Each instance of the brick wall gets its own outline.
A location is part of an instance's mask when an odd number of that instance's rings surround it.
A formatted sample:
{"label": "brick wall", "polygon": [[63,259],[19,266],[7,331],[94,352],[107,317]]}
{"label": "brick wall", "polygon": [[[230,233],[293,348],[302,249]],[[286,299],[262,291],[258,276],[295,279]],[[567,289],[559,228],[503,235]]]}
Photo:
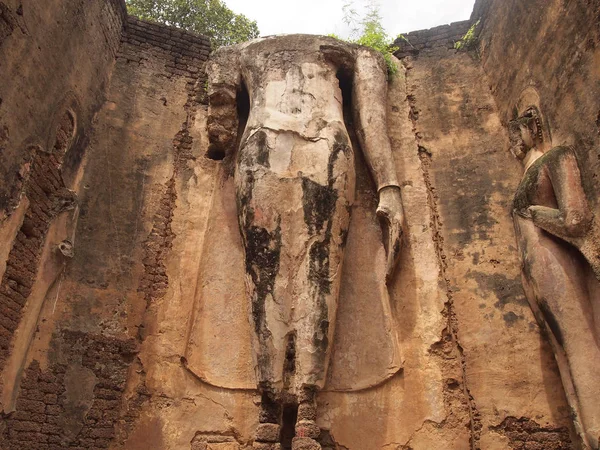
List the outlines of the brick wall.
{"label": "brick wall", "polygon": [[[95,133],[89,137],[95,148],[108,149],[104,151],[90,151],[82,184],[88,186],[79,197],[81,210],[75,252],[65,276],[57,310],[50,326],[41,315],[39,336],[51,335],[49,348],[38,349],[33,342],[30,355],[47,354],[47,367],[35,360],[25,368],[17,396],[16,411],[6,415],[0,427],[0,446],[2,450],[25,449],[55,450],[60,448],[103,449],[124,440],[149,396],[144,380],[144,368],[135,355],[137,347],[144,338],[144,311],[135,305],[140,297],[149,307],[163,296],[169,281],[166,274],[165,260],[174,236],[170,227],[177,196],[176,181],[194,174],[187,164],[192,155],[194,117],[205,97],[205,80],[204,67],[210,51],[210,41],[205,37],[129,17],[118,41],[107,41],[116,58],[108,96],[111,101],[99,113]],[[115,250],[113,230],[123,234],[144,256],[139,262],[141,275],[137,279],[134,268],[125,275],[116,273],[112,257]],[[106,37],[119,23],[120,10],[112,7],[101,12],[107,15],[101,28]],[[134,126],[153,117],[157,109],[165,113],[160,122],[147,129]],[[41,167],[50,170],[53,166],[45,163],[33,165],[28,183],[38,184],[36,175]],[[150,180],[164,166],[169,174],[164,183],[156,184]],[[31,275],[34,279],[39,264],[36,252],[31,252]],[[151,223],[148,235],[137,234],[141,219]],[[106,276],[99,287],[88,280],[97,275]],[[112,203],[120,205],[122,213],[103,209]],[[32,193],[30,210],[38,213],[37,199]],[[115,258],[122,258],[128,251],[121,245]],[[108,291],[117,291],[119,299],[112,303]],[[131,197],[143,207],[129,208]],[[107,216],[113,217],[112,227],[105,226]],[[44,232],[42,223],[30,228]],[[108,244],[98,245],[96,240],[105,238]],[[146,164],[143,170],[135,162],[141,160]],[[108,0],[106,4],[119,3],[123,0]],[[44,175],[39,183],[45,183],[48,175]],[[78,380],[81,386],[77,388],[72,380]],[[137,184],[138,177],[144,177],[144,182]],[[0,321],[0,346],[3,335]],[[17,325],[7,319],[6,325]],[[23,246],[15,244],[15,252]]]}
{"label": "brick wall", "polygon": [[[126,384],[129,365],[136,351],[136,343],[134,339],[123,340],[78,332],[64,331],[60,337],[63,362],[53,364],[44,371],[37,361],[33,361],[25,371],[15,412],[7,416],[4,429],[0,437],[0,445],[3,450],[56,450],[66,448],[87,450],[108,448],[115,435],[115,425],[119,417],[122,399]],[[89,400],[75,397],[71,392],[86,391],[86,383],[79,373],[88,373],[95,385],[87,385]]]}
{"label": "brick wall", "polygon": [[127,12],[124,0],[106,0],[103,8],[101,12],[101,17],[99,17],[99,22],[108,47],[113,57],[116,55],[120,46],[120,40],[123,28],[126,24],[127,20]]}
{"label": "brick wall", "polygon": [[[138,280],[131,276],[134,287],[129,293],[115,280],[122,295],[130,295],[129,299],[117,302],[122,309],[111,308],[103,297],[104,289],[75,291],[72,296],[63,285],[57,311],[50,322],[41,315],[36,336],[28,355],[47,354],[47,362],[28,359],[17,390],[15,410],[0,416],[0,448],[4,450],[23,449],[52,450],[63,448],[94,449],[108,448],[136,418],[142,405],[149,396],[143,380],[135,380],[131,389],[127,385],[130,372],[141,373],[135,353],[141,338],[134,330],[128,334],[126,326],[103,327],[103,320],[128,318],[129,309],[137,294]],[[165,110],[180,104],[176,97],[182,97],[185,107],[172,116],[178,118],[172,132],[174,157],[177,166],[184,166],[192,144],[188,129],[189,117],[204,100],[204,66],[210,51],[210,42],[206,37],[127,17],[124,0],[102,0],[71,3],[52,0],[68,12],[61,22],[47,19],[54,11],[51,4],[44,7],[24,1],[24,19],[44,31],[39,46],[45,51],[44,35],[52,50],[61,49],[65,54],[72,46],[77,54],[67,66],[74,74],[58,73],[55,79],[68,84],[59,93],[74,90],[84,110],[78,120],[86,125],[94,112],[103,104],[109,78],[127,77],[128,82],[117,89],[120,95],[140,86],[134,82],[144,75],[165,97]],[[19,155],[19,159],[28,162],[15,178],[19,180],[19,191],[26,195],[30,205],[25,210],[22,226],[8,252],[6,273],[0,273],[0,370],[4,364],[40,267],[40,257],[47,234],[59,209],[65,185],[61,173],[63,147],[58,154],[42,144],[29,146],[27,155]],[[146,265],[155,268],[144,273],[143,282],[149,283],[148,301],[159,296],[165,278],[162,257],[169,247],[168,219],[172,214],[171,195],[168,189],[157,218],[166,207],[165,220],[156,222],[151,235],[138,243],[150,257],[150,249],[157,250],[154,260],[146,259]],[[78,228],[77,246],[64,279],[65,286],[79,275],[78,267],[86,256],[86,218],[99,212],[95,204],[86,202],[85,192],[81,192],[81,222],[84,226]],[[34,40],[18,32],[18,14],[0,2],[0,44],[6,44],[1,50],[13,49],[13,40],[20,39],[33,46]],[[15,146],[8,136],[24,140],[30,134],[44,136],[47,130],[31,134],[15,121],[4,124],[0,110],[0,148]],[[86,152],[90,172],[98,168],[102,180],[106,178],[106,154],[93,145]],[[107,73],[89,70],[87,63],[75,63],[79,55],[82,51],[91,60],[102,59],[101,67]],[[4,96],[3,106],[13,111],[19,85],[9,92],[15,98]],[[51,110],[56,106],[39,93],[35,98],[35,106],[44,105]],[[128,199],[132,191],[114,180],[114,188]],[[91,191],[113,192],[97,185],[84,174]],[[35,346],[45,335],[51,343],[42,349]],[[139,211],[131,210],[131,225],[136,228]],[[126,143],[120,139],[114,154],[121,154]],[[100,212],[98,219],[105,229],[106,213]],[[14,77],[27,84],[26,72]],[[98,260],[98,247],[92,246],[93,259]],[[33,119],[39,116],[32,108],[28,115]],[[157,146],[157,154],[161,158],[165,150]],[[65,37],[65,30],[76,39]],[[96,139],[86,135],[85,142]],[[134,165],[126,165],[127,170],[135,169]],[[102,306],[93,311],[92,304]],[[0,66],[0,79],[5,74]],[[46,78],[46,85],[55,85]],[[40,120],[26,122],[39,124]],[[102,139],[109,133],[100,133]]]}
{"label": "brick wall", "polygon": [[74,123],[71,115],[67,112],[58,126],[57,137],[50,153],[34,147],[29,149],[31,156],[30,170],[22,173],[24,192],[30,204],[25,212],[22,224],[7,258],[6,269],[0,281],[0,371],[2,371],[11,350],[13,336],[21,320],[24,308],[31,293],[39,268],[39,262],[48,230],[53,219],[61,212],[72,204],[73,196],[66,188],[61,172],[64,157],[74,140]]}
{"label": "brick wall", "polygon": [[0,283],[0,370],[2,370],[11,348],[12,338],[21,320],[23,309],[31,292],[38,270],[38,263],[43,247],[46,234],[52,220],[59,212],[57,198],[65,188],[59,170],[60,163],[55,157],[38,151],[33,160],[31,176],[27,184],[26,192],[30,205],[25,214],[23,223],[11,250],[8,258],[5,272]]}
{"label": "brick wall", "polygon": [[125,0],[46,0],[42,2],[31,0],[1,0],[0,8],[0,80],[10,80],[10,83],[0,83],[0,220],[11,215],[18,203],[22,192],[19,183],[19,174],[28,155],[24,142],[34,143],[44,147],[55,112],[66,92],[73,92],[82,105],[82,115],[78,120],[83,124],[89,124],[94,113],[103,101],[102,95],[107,83],[120,42],[123,25],[126,19]]}
{"label": "brick wall", "polygon": [[211,50],[211,44],[207,37],[159,24],[143,21],[133,17],[129,17],[123,39],[123,46],[119,55],[119,59],[131,62],[139,62],[151,55],[166,60],[166,68],[168,73],[174,76],[181,76],[196,80]]}
{"label": "brick wall", "polygon": [[425,30],[414,31],[403,35],[405,39],[397,38],[393,45],[400,48],[395,54],[396,57],[401,58],[410,55],[415,55],[424,52],[430,52],[440,48],[447,49],[453,48],[455,43],[463,37],[469,29],[471,25],[471,20],[455,22],[448,25],[444,25]]}
{"label": "brick wall", "polygon": [[206,83],[205,64],[211,49],[210,41],[207,37],[166,26],[129,17],[126,32],[123,37],[123,43],[118,58],[119,63],[138,64],[146,70],[152,66],[152,62],[160,61],[161,68],[155,71],[169,78],[184,78],[186,82],[187,101],[184,108],[187,113],[187,117],[180,130],[173,138],[174,175],[164,188],[159,207],[153,220],[153,229],[144,243],[144,274],[140,282],[139,291],[143,293],[148,304],[164,295],[169,282],[164,261],[169,251],[174,236],[171,229],[171,223],[176,196],[175,187],[175,178],[185,169],[187,160],[191,158],[190,154],[193,140],[190,134],[189,126],[194,117],[200,104],[206,104]]}

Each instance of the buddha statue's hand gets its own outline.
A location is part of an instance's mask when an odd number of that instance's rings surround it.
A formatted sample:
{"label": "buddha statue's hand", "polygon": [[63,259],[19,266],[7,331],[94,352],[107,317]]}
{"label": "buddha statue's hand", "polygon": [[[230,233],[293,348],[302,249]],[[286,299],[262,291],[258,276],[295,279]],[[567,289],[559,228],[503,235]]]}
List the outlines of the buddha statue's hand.
{"label": "buddha statue's hand", "polygon": [[529,207],[527,211],[531,217],[534,224],[548,232],[558,237],[574,244],[580,238],[584,237],[591,224],[591,215],[585,213],[588,211],[578,212],[569,212],[565,215],[558,209],[538,205],[534,205]]}
{"label": "buddha statue's hand", "polygon": [[404,233],[405,221],[400,188],[396,186],[386,186],[379,191],[379,202],[377,210],[377,215],[381,220],[384,233],[384,242],[387,254],[386,271],[386,282],[390,281],[397,265],[401,250],[402,237]]}

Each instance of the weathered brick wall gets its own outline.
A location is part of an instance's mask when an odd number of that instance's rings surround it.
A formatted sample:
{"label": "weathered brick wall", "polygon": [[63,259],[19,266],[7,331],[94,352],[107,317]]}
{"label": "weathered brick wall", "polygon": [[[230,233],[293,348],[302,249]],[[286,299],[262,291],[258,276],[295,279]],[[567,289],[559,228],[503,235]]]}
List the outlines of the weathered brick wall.
{"label": "weathered brick wall", "polygon": [[0,283],[0,371],[4,370],[4,364],[12,349],[12,338],[22,318],[23,310],[31,293],[38,270],[39,261],[44,244],[45,237],[51,222],[61,210],[60,201],[61,195],[67,194],[60,170],[62,159],[53,154],[47,154],[34,148],[35,155],[32,159],[31,172],[25,184],[25,194],[29,201],[29,206],[26,210],[23,221],[6,261],[6,269]]}
{"label": "weathered brick wall", "polygon": [[[184,80],[187,97],[184,110],[193,117],[199,105],[206,102],[206,77],[204,67],[212,45],[207,37],[159,24],[140,20],[129,16],[126,31],[123,37],[123,45],[118,56],[118,63],[137,64],[141,71],[146,71],[148,67],[158,63],[161,75],[168,79]],[[166,185],[153,219],[154,225],[144,244],[144,272],[138,288],[148,303],[163,296],[168,285],[166,273],[165,260],[174,237],[171,226],[174,204],[177,197],[173,176]],[[177,134],[173,137],[174,177],[190,157],[193,140],[190,134],[188,117]]]}
{"label": "weathered brick wall", "polygon": [[130,16],[127,21],[126,32],[123,37],[124,44],[120,57],[127,61],[139,63],[147,54],[163,59],[165,63],[166,72],[171,75],[180,76],[196,80],[203,64],[207,59],[211,49],[211,45],[208,38],[171,27],[155,23],[140,20]]}
{"label": "weathered brick wall", "polygon": [[102,0],[65,2],[61,0],[50,0],[43,2],[32,0],[1,0],[0,8],[0,79],[11,81],[0,85],[0,220],[4,220],[18,206],[23,187],[20,178],[23,166],[29,162],[28,149],[32,143],[45,149],[50,128],[66,93],[73,92],[83,106],[82,116],[77,119],[89,126],[93,115],[102,103],[104,93],[120,41],[122,25],[125,19],[124,10],[124,0]]}
{"label": "weathered brick wall", "polygon": [[400,37],[396,39],[393,45],[400,48],[395,53],[395,57],[402,58],[408,55],[416,55],[422,52],[430,53],[440,49],[453,49],[456,42],[460,41],[469,29],[471,25],[470,19],[424,30],[419,30],[404,34],[404,39]]}
{"label": "weathered brick wall", "polygon": [[[63,278],[45,286],[45,278],[56,268],[42,265],[44,255],[50,255],[52,262],[61,261],[53,242],[67,222],[63,210],[75,208],[77,195],[66,189],[80,186],[77,175],[96,148],[91,140],[92,120],[104,101],[121,39],[126,14],[124,0],[49,0],[44,2],[3,0],[0,6],[0,78],[11,83],[0,83],[0,363],[3,412],[0,416],[0,449],[106,448],[115,432],[114,426],[136,342],[125,336],[106,336],[61,326],[61,320],[51,309],[57,305],[43,299],[52,288],[52,298],[58,301]],[[44,342],[47,347],[43,352],[29,343],[25,322],[33,329],[32,342]],[[37,316],[40,308],[51,308],[42,319]],[[47,325],[46,332],[35,332],[38,318],[40,326]],[[64,270],[68,270],[68,259],[64,259]],[[46,254],[50,242],[52,251]]]}
{"label": "weathered brick wall", "polygon": [[[208,38],[129,17],[115,55],[115,63],[104,105],[97,115],[94,132],[88,136],[87,161],[78,202],[80,210],[74,253],[57,288],[51,291],[49,305],[42,310],[38,329],[31,347],[16,403],[16,411],[6,417],[0,448],[103,448],[118,445],[126,439],[143,406],[150,398],[145,383],[146,369],[135,353],[150,331],[147,316],[153,314],[153,304],[161,301],[169,282],[165,265],[174,235],[171,225],[176,198],[186,195],[180,186],[195,176],[189,165],[198,155],[192,154],[195,141],[195,116],[205,101],[205,65],[210,49]],[[56,398],[57,404],[45,404],[47,380],[52,380],[51,403]],[[73,373],[83,380],[81,389],[75,390],[72,385]]]}
{"label": "weathered brick wall", "polygon": [[119,49],[124,27],[126,24],[127,16],[127,12],[124,0],[105,0],[100,16],[98,18],[98,22],[100,26],[108,47],[110,51],[110,55],[114,57]]}
{"label": "weathered brick wall", "polygon": [[34,329],[39,305],[32,297],[42,298],[53,282],[45,286],[43,279],[49,268],[40,266],[44,248],[48,245],[47,236],[56,227],[57,219],[66,208],[72,208],[75,195],[67,189],[75,189],[73,180],[85,157],[93,116],[104,101],[105,90],[120,42],[125,15],[124,2],[120,0],[71,1],[50,0],[46,2],[3,0],[0,5],[0,79],[11,81],[0,85],[0,371],[1,409],[8,413],[12,409],[13,385],[21,372],[29,341],[29,329]]}
{"label": "weathered brick wall", "polygon": [[[16,411],[7,417],[1,442],[3,450],[55,450],[64,448],[89,449],[107,449],[115,435],[115,424],[119,419],[121,402],[127,379],[129,365],[136,351],[135,339],[122,340],[96,335],[66,331],[60,336],[64,346],[60,349],[62,361],[54,363],[44,370],[37,361],[32,362],[26,370],[21,385]],[[86,382],[84,374],[93,379],[93,386]],[[86,398],[80,393],[91,390]],[[80,409],[86,413],[80,415]]]}

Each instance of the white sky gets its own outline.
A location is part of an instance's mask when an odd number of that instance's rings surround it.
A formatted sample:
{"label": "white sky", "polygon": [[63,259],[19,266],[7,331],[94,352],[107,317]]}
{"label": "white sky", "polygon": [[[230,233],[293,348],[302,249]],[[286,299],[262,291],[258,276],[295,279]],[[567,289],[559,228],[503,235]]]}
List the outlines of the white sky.
{"label": "white sky", "polygon": [[[228,7],[237,13],[241,13],[256,21],[263,36],[275,34],[292,33],[325,34],[334,33],[342,37],[347,37],[349,30],[343,21],[342,7],[348,0],[224,0]],[[401,33],[428,28],[470,18],[475,0],[379,0],[381,14],[384,26],[391,38]],[[365,0],[354,0],[355,8],[359,11]]]}

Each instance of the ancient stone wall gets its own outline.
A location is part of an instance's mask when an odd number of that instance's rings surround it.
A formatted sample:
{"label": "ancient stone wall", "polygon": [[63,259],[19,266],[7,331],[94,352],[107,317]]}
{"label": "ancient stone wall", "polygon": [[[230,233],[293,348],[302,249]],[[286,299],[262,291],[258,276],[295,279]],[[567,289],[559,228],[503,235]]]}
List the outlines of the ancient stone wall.
{"label": "ancient stone wall", "polygon": [[547,122],[553,145],[573,145],[584,173],[583,177],[589,200],[596,210],[600,205],[597,193],[600,186],[597,174],[600,166],[600,159],[598,155],[600,128],[600,1],[594,0],[559,1],[479,0],[473,13],[473,20],[481,18],[481,26],[478,32],[481,63],[489,79],[489,86],[498,106],[501,119],[504,123],[513,118],[515,105],[525,88],[534,88],[540,96],[542,112]]}
{"label": "ancient stone wall", "polygon": [[[178,185],[196,177],[185,165],[197,157],[192,154],[194,114],[205,101],[204,63],[211,48],[206,38],[124,16],[124,2],[111,0],[82,4],[59,2],[55,5],[1,5],[1,50],[5,52],[4,76],[16,79],[10,90],[3,84],[2,147],[7,177],[1,188],[6,190],[3,221],[2,352],[4,415],[0,431],[1,448],[107,448],[114,439],[124,438],[148,397],[139,360],[134,356],[148,332],[143,324],[145,309],[162,297],[168,285],[165,261],[174,236],[171,225],[177,194],[185,196]],[[48,65],[48,71],[25,67],[19,60],[13,32],[21,25],[20,46],[40,46],[38,66]],[[22,137],[43,133],[35,130],[48,130],[48,144]],[[61,255],[57,246],[63,237],[68,237],[68,256]],[[46,119],[46,109],[68,115]],[[32,155],[18,154],[19,139],[27,149]],[[21,118],[13,102],[29,108]],[[29,127],[16,127],[19,119]],[[27,26],[39,33],[32,37]],[[64,94],[53,101],[51,94]],[[91,133],[92,117],[96,128]]]}
{"label": "ancient stone wall", "polygon": [[399,48],[395,53],[396,57],[401,58],[410,55],[416,55],[422,52],[427,53],[438,51],[442,52],[445,50],[454,48],[455,44],[462,39],[472,25],[470,20],[466,20],[423,30],[414,31],[404,34],[395,40],[393,45]]}
{"label": "ancient stone wall", "polygon": [[[84,380],[64,361],[40,364],[26,362],[28,354],[40,320],[40,313],[52,288],[60,286],[66,265],[72,255],[73,230],[80,210],[77,199],[83,189],[80,180],[88,159],[93,120],[103,103],[120,41],[125,14],[124,3],[119,0],[101,1],[80,1],[18,2],[8,0],[0,4],[0,110],[0,307],[2,415],[0,430],[0,448],[64,448],[66,428],[73,430],[68,413],[79,409],[77,396],[72,394]],[[117,361],[108,359],[111,374],[101,374],[100,366],[90,360],[86,364],[104,386],[107,397],[111,389],[119,389]],[[69,351],[82,345],[89,356],[104,353],[107,339],[101,336],[87,338],[86,344],[72,336],[67,339]],[[93,447],[89,442],[97,439],[98,448],[107,436],[88,428],[78,438],[88,440],[88,444],[76,444],[89,448]],[[115,355],[126,354],[132,350],[116,351]]]}
{"label": "ancient stone wall", "polygon": [[[186,164],[198,156],[192,153],[194,118],[204,99],[203,66],[211,46],[206,38],[129,18],[122,37],[105,102],[96,117],[94,132],[90,134],[86,170],[81,176],[82,191],[77,201],[80,209],[73,247],[74,254],[57,283],[50,289],[41,308],[38,332],[28,351],[23,379],[16,401],[16,411],[8,416],[5,434],[9,443],[18,442],[20,431],[31,431],[51,448],[106,448],[124,440],[140,415],[141,406],[151,398],[145,384],[145,369],[137,355],[147,335],[154,332],[149,326],[152,309],[163,297],[169,284],[165,263],[174,237],[172,221],[177,199],[186,194],[178,184],[195,176]],[[58,396],[51,409],[54,415],[35,416],[36,423],[21,423],[31,408],[43,409],[42,405],[31,401],[44,402],[45,388]]]}
{"label": "ancient stone wall", "polygon": [[520,269],[511,220],[512,198],[521,174],[520,166],[507,151],[508,141],[493,98],[488,90],[486,77],[475,55],[452,49],[403,59],[408,70],[407,85],[415,137],[432,208],[431,225],[441,264],[440,283],[445,286],[450,329],[459,345],[464,387],[468,401],[471,423],[470,441],[474,448],[497,449],[511,448],[509,432],[504,426],[520,420],[531,421],[532,428],[541,432],[520,435],[524,445],[539,445],[543,448],[570,449],[569,416],[551,351],[541,336],[523,293],[520,280]]}
{"label": "ancient stone wall", "polygon": [[[251,388],[228,389],[209,384],[187,358],[196,338],[211,343],[219,336],[248,340],[245,327],[230,326],[245,317],[243,287],[233,275],[243,261],[231,175],[232,161],[213,160],[208,152],[205,66],[211,46],[205,37],[126,17],[122,0],[28,1],[0,0],[0,78],[12,81],[0,86],[0,367],[3,372],[0,449],[78,448],[228,450],[250,448],[257,422],[257,396]],[[598,208],[598,136],[600,132],[599,0],[478,0],[471,20],[406,34],[406,40],[398,40],[399,73],[389,82],[388,127],[407,220],[407,235],[397,277],[390,283],[391,317],[398,327],[403,366],[383,381],[352,392],[325,391],[317,399],[323,449],[527,449],[564,450],[573,448],[572,424],[552,352],[538,328],[522,291],[511,217],[512,198],[523,170],[508,152],[506,124],[523,89],[537,88],[555,144],[575,144],[590,200]],[[346,266],[345,281],[373,270],[381,232],[374,217],[376,194],[357,145],[358,187],[353,216],[370,233],[348,238],[365,259]],[[338,326],[347,327],[357,341],[366,340],[378,323],[358,308],[340,313]],[[202,294],[206,283],[216,283],[238,303],[216,312]],[[480,19],[477,50],[455,51],[454,45]],[[239,356],[233,347],[222,353],[218,363],[226,365]]]}
{"label": "ancient stone wall", "polygon": [[123,58],[129,62],[141,63],[144,58],[148,58],[148,54],[158,57],[165,62],[165,70],[168,75],[185,77],[194,82],[203,75],[200,70],[207,59],[210,52],[210,42],[206,37],[190,33],[171,27],[155,23],[146,22],[130,16],[127,20],[126,33],[124,37],[125,44],[118,58]]}
{"label": "ancient stone wall", "polygon": [[0,188],[0,218],[5,219],[19,203],[19,197],[23,188],[23,166],[29,162],[28,148],[38,145],[46,148],[59,109],[64,101],[65,93],[73,92],[82,104],[82,117],[77,117],[80,122],[89,124],[94,113],[102,104],[104,91],[120,39],[121,28],[124,17],[124,4],[119,0],[86,2],[82,0],[68,3],[58,0],[45,2],[4,0],[0,5],[0,56],[2,63],[0,67],[3,82],[0,88],[0,172],[3,182]]}

